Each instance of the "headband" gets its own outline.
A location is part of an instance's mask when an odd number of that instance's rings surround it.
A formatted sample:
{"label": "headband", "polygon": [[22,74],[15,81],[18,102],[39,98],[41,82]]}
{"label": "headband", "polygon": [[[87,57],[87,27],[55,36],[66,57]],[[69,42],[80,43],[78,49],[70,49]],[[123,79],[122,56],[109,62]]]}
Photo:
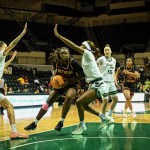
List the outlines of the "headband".
{"label": "headband", "polygon": [[90,46],[87,41],[85,41],[81,44],[84,44],[86,48],[90,51],[92,51],[91,47]]}

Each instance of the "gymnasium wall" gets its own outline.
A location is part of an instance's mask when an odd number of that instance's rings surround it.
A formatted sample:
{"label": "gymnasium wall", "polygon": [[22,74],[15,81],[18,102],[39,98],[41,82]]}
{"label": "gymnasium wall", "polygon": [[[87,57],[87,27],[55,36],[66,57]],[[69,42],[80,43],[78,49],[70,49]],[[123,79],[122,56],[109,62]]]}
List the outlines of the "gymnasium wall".
{"label": "gymnasium wall", "polygon": [[[46,56],[45,52],[41,52],[34,51],[30,52],[18,52],[16,62],[18,64],[25,64],[40,65],[46,65]],[[149,61],[150,59],[150,52],[145,52],[143,53],[136,53],[134,54],[135,64],[138,65],[144,65],[144,60],[142,60],[146,57],[148,57]],[[112,55],[120,64],[124,64],[125,62],[125,54],[112,54]],[[75,58],[80,64],[81,62],[82,55],[73,55],[74,59]],[[10,52],[10,54],[11,56],[13,52]]]}

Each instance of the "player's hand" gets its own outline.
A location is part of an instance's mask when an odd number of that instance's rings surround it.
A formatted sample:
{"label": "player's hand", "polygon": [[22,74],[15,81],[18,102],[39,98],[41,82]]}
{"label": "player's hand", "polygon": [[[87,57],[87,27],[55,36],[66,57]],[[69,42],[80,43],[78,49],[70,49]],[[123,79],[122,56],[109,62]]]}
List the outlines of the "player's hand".
{"label": "player's hand", "polygon": [[27,30],[27,23],[26,23],[22,32],[23,35],[26,34]]}
{"label": "player's hand", "polygon": [[64,88],[70,84],[67,82],[65,82],[62,86],[62,88]]}
{"label": "player's hand", "polygon": [[123,71],[123,74],[125,74],[125,76],[128,72],[125,68]]}
{"label": "player's hand", "polygon": [[115,81],[116,88],[119,89],[120,87],[117,81]]}
{"label": "player's hand", "polygon": [[66,88],[65,87],[70,85],[74,83],[73,81],[69,79],[65,79],[65,82],[62,86],[62,88]]}
{"label": "player's hand", "polygon": [[58,24],[55,24],[54,33],[56,37],[60,34],[58,32],[57,29]]}
{"label": "player's hand", "polygon": [[17,51],[14,51],[13,56],[12,54],[11,60],[13,61],[17,54]]}

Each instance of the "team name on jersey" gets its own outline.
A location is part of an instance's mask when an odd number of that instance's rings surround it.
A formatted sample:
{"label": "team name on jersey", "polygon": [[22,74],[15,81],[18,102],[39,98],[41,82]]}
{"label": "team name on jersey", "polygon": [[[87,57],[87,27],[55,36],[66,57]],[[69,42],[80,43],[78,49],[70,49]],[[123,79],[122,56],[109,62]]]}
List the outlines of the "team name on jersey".
{"label": "team name on jersey", "polygon": [[57,69],[58,74],[59,73],[68,75],[73,74],[73,71],[64,70],[60,69]]}

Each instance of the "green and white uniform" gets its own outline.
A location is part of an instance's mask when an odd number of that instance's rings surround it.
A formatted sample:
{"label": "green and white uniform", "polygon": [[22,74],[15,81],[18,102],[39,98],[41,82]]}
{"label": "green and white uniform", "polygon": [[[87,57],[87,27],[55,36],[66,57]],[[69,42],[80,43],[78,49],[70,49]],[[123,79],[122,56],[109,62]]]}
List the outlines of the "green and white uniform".
{"label": "green and white uniform", "polygon": [[112,97],[117,96],[117,91],[116,86],[114,80],[115,72],[116,60],[112,57],[108,58],[104,56],[103,56],[99,58],[98,57],[97,62],[99,66],[99,69],[106,84],[106,89],[108,94]]}
{"label": "green and white uniform", "polygon": [[98,97],[102,96],[101,97],[106,99],[108,97],[108,93],[106,91],[106,86],[102,77],[102,75],[99,69],[96,61],[94,56],[91,51],[90,51],[86,49],[85,48],[83,55],[82,60],[81,62],[84,73],[86,76],[86,80],[89,84],[89,88],[91,88],[97,91],[97,97]]}

